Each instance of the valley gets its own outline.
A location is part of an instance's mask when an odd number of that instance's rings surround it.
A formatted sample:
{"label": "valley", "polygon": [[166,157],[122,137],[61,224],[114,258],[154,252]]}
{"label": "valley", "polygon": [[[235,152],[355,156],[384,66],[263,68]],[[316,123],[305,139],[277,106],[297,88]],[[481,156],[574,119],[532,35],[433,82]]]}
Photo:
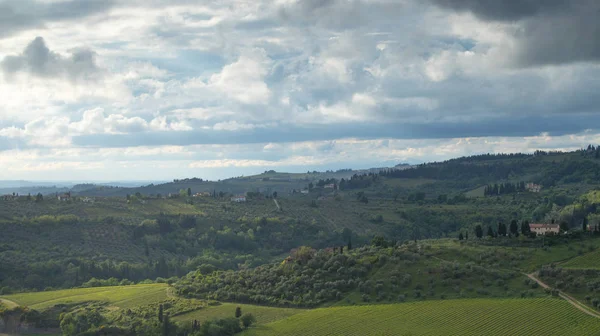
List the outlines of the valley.
{"label": "valley", "polygon": [[[600,278],[597,254],[600,249],[600,196],[600,161],[585,151],[562,153],[483,155],[399,169],[293,174],[272,172],[217,182],[190,179],[139,188],[96,186],[73,189],[61,196],[49,194],[4,196],[0,201],[0,312],[5,330],[17,334],[26,330],[50,334],[81,335],[366,335],[476,334],[553,335],[589,335],[599,333]],[[540,237],[530,232],[530,223],[554,223],[561,232]],[[529,183],[542,186],[533,192],[524,187]],[[545,288],[528,275],[550,286]]]}

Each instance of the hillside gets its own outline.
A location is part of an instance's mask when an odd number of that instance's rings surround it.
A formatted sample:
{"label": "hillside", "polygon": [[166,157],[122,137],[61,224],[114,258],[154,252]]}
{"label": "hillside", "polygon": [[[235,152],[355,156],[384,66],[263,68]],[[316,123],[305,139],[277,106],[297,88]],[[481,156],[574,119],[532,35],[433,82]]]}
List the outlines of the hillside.
{"label": "hillside", "polygon": [[554,335],[595,335],[600,333],[600,324],[596,318],[587,315],[572,307],[565,301],[548,298],[546,299],[516,299],[500,300],[484,299],[449,301],[432,301],[404,304],[326,308],[314,310],[249,330],[241,335],[279,335],[283,336],[308,335],[355,335],[359,336],[382,335]]}
{"label": "hillside", "polygon": [[[564,222],[567,227],[578,230],[584,219],[596,226],[600,217],[595,211],[600,200],[596,193],[599,160],[579,152],[530,155],[487,155],[463,158],[400,170],[385,170],[377,174],[353,175],[347,180],[330,179],[356,172],[288,174],[269,172],[252,177],[233,179],[217,183],[252,183],[267,190],[270,183],[296,184],[303,189],[311,177],[330,178],[315,181],[309,194],[277,194],[278,208],[270,197],[250,193],[246,203],[232,203],[227,193],[221,192],[217,196],[187,197],[187,190],[181,197],[178,190],[195,183],[201,185],[207,182],[192,179],[164,185],[176,192],[177,198],[164,198],[141,193],[123,197],[74,196],[69,201],[58,201],[55,197],[0,199],[0,265],[5,271],[0,274],[0,290],[62,288],[80,285],[94,277],[126,279],[138,282],[147,279],[179,277],[200,267],[204,270],[223,270],[254,266],[279,260],[292,249],[302,245],[320,248],[345,245],[350,239],[357,246],[367,243],[377,235],[396,242],[457,236],[468,233],[474,238],[476,225],[497,232],[498,223],[548,221]],[[509,185],[527,181],[540,182],[549,181],[538,193],[509,189]],[[486,197],[481,191],[491,185],[507,185],[502,194]],[[339,191],[322,187],[332,181],[337,184]],[[270,179],[291,179],[292,182],[275,182]]]}
{"label": "hillside", "polygon": [[[125,335],[152,334],[165,323],[157,319],[157,312],[162,309],[172,317],[168,327],[183,334],[199,326],[196,321],[202,321],[202,329],[218,324],[220,332],[214,335],[232,335],[225,332],[226,325],[240,331],[240,321],[231,318],[239,306],[242,313],[254,315],[257,326],[243,334],[251,335],[342,334],[378,335],[390,330],[402,330],[411,334],[438,334],[445,323],[449,334],[475,334],[484,326],[491,332],[506,330],[497,323],[499,316],[521,318],[530,310],[527,324],[515,323],[510,334],[543,333],[553,335],[572,329],[575,335],[593,332],[599,323],[564,301],[560,301],[523,274],[539,268],[542,276],[547,275],[547,265],[578,258],[578,251],[574,247],[595,251],[600,245],[599,238],[548,237],[543,248],[540,239],[505,238],[459,241],[453,239],[425,240],[395,246],[384,239],[375,239],[371,245],[352,249],[315,251],[309,248],[300,248],[282,262],[234,271],[197,270],[180,279],[171,279],[172,285],[158,284],[82,288],[3,295],[2,300],[30,308],[24,320],[38,328],[57,330],[59,316],[63,316],[64,324],[73,325],[92,318]],[[456,318],[455,314],[476,320],[475,324]],[[581,293],[574,287],[565,287],[578,297]],[[103,284],[102,280],[87,282],[94,287]],[[586,301],[594,307],[595,299]],[[324,322],[332,328],[323,328]],[[430,319],[432,324],[422,324]]]}
{"label": "hillside", "polygon": [[[201,320],[205,328],[241,328],[230,316],[237,306],[256,315],[257,322],[262,325],[297,314],[302,315],[304,309],[456,300],[479,299],[546,299],[552,294],[524,275],[538,272],[539,278],[593,308],[599,307],[597,266],[593,261],[599,248],[600,194],[597,190],[600,160],[583,152],[527,155],[488,155],[463,158],[402,169],[391,169],[361,174],[351,171],[297,174],[269,172],[260,175],[217,182],[182,180],[158,186],[166,195],[151,194],[156,186],[147,186],[143,193],[130,188],[100,187],[108,194],[115,192],[124,196],[84,196],[90,186],[81,184],[66,201],[50,196],[2,197],[0,207],[0,296],[42,312],[37,324],[51,323],[57,329],[57,317],[61,311],[84,318],[92,316],[118,328],[147,333],[165,323],[153,318],[162,303],[169,306],[174,328],[193,329],[193,320]],[[531,236],[527,222],[559,222],[564,234],[544,238]],[[232,187],[196,197],[188,195],[205,190],[189,185],[206,187],[213,183]],[[169,293],[157,284],[154,292],[131,284],[171,283]],[[230,194],[246,192],[246,202],[231,202]],[[526,190],[526,183],[542,184],[540,192]],[[123,316],[123,309],[131,309],[131,315]]]}

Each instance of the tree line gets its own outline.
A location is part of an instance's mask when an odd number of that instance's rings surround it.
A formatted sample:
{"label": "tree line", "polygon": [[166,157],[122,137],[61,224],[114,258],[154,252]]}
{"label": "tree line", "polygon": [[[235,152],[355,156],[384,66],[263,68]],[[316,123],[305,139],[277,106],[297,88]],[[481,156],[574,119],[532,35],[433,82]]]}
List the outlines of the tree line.
{"label": "tree line", "polygon": [[522,181],[517,183],[511,183],[509,182],[497,184],[490,184],[485,186],[484,191],[484,195],[487,196],[503,195],[526,191],[526,183]]}

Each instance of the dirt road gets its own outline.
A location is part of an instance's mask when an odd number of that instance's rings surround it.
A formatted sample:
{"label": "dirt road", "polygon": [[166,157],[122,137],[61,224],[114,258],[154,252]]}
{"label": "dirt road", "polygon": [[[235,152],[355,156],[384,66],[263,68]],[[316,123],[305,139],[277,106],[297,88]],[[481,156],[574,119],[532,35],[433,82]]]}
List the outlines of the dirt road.
{"label": "dirt road", "polygon": [[[559,296],[564,299],[576,308],[585,313],[596,318],[600,318],[600,314],[597,313],[586,306],[576,299],[569,295],[559,290]],[[524,274],[529,278],[537,283],[544,288],[552,288],[543,282],[535,276],[535,272],[530,274]]]}

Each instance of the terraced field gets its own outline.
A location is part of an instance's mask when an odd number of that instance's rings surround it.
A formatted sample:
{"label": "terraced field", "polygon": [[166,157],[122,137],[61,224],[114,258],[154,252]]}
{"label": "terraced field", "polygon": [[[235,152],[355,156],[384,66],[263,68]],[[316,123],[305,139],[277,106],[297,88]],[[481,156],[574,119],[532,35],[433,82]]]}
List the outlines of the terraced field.
{"label": "terraced field", "polygon": [[102,301],[121,308],[128,308],[140,305],[153,303],[167,299],[166,284],[148,284],[146,285],[104,287],[84,288],[54,291],[25,293],[5,296],[3,298],[24,306],[39,310],[59,304],[78,303],[92,301]]}
{"label": "terraced field", "polygon": [[541,299],[507,299],[503,300],[483,299],[434,301],[389,305],[360,306],[325,308],[310,311],[246,331],[243,335],[247,336],[258,335],[287,335],[291,336],[302,335],[452,335],[600,335],[600,320],[582,313],[563,300],[551,298]]}
{"label": "terraced field", "polygon": [[560,266],[564,268],[581,269],[600,269],[600,248],[594,251],[571,259],[564,263],[561,263]]}
{"label": "terraced field", "polygon": [[224,303],[217,306],[212,306],[189,313],[177,316],[172,319],[175,321],[186,321],[193,320],[204,321],[214,319],[220,319],[234,316],[236,308],[238,306],[242,309],[242,313],[252,313],[256,318],[258,324],[264,324],[269,323],[286,318],[299,313],[307,311],[303,309],[285,308],[280,308],[242,304]]}

